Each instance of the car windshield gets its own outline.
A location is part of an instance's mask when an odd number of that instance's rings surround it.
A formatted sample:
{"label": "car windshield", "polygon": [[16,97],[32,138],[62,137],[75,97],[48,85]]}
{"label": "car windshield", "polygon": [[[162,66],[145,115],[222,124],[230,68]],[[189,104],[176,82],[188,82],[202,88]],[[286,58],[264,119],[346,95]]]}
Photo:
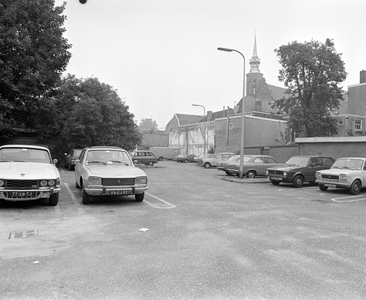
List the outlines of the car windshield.
{"label": "car windshield", "polygon": [[306,167],[308,163],[309,158],[307,157],[302,157],[294,156],[296,157],[292,157],[285,163],[288,165],[292,165],[300,167]]}
{"label": "car windshield", "polygon": [[79,157],[82,151],[82,149],[75,149],[74,152],[74,156]]}
{"label": "car windshield", "polygon": [[91,164],[115,164],[132,165],[132,162],[129,156],[126,151],[112,150],[89,150],[88,153],[86,157],[86,163]]}
{"label": "car windshield", "polygon": [[24,148],[16,147],[14,148],[4,148],[0,150],[0,162],[25,162],[46,163],[51,163],[51,158],[48,151],[42,149]]}
{"label": "car windshield", "polygon": [[334,169],[338,169],[336,168],[343,169],[348,169],[357,170],[361,170],[363,165],[363,160],[361,159],[352,159],[340,158],[342,159],[337,159],[337,161],[333,164],[331,168]]}

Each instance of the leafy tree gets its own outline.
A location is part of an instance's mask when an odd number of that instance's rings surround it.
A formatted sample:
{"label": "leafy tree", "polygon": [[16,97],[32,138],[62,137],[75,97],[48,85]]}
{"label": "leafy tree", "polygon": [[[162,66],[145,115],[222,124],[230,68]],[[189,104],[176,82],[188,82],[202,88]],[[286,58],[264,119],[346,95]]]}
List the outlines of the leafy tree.
{"label": "leafy tree", "polygon": [[158,128],[158,124],[153,119],[149,118],[145,118],[141,120],[139,125],[138,128],[142,131],[150,131],[152,132],[157,130]]}
{"label": "leafy tree", "polygon": [[275,50],[282,68],[279,73],[279,80],[284,83],[287,88],[287,92],[288,97],[277,101],[274,106],[290,115],[289,126],[293,132],[300,134],[304,132],[307,137],[318,136],[330,136],[337,133],[337,127],[336,120],[331,116],[331,111],[338,108],[340,103],[343,99],[343,91],[339,84],[346,79],[347,73],[345,72],[344,63],[341,58],[341,54],[336,53],[333,41],[327,38],[324,44],[313,40],[310,42],[300,43],[296,41],[282,46]]}
{"label": "leafy tree", "polygon": [[54,0],[39,0],[35,1],[23,0],[1,0],[0,5],[0,136],[6,134],[10,138],[12,123],[23,124],[32,128],[35,123],[34,115],[39,114],[44,105],[49,106],[46,100],[49,93],[57,83],[71,56],[68,50],[71,46],[63,36],[65,30],[63,26],[66,17],[62,15],[65,5],[55,7]]}
{"label": "leafy tree", "polygon": [[[119,146],[129,150],[135,148],[136,144],[140,143],[141,137],[133,120],[134,115],[129,112],[128,108],[111,86],[99,82],[98,78],[88,78],[79,82],[79,90],[75,92],[78,96],[70,111],[64,115],[65,123],[61,133],[62,144],[68,148],[82,147],[96,145],[102,145]],[[70,96],[65,98],[70,100]]]}

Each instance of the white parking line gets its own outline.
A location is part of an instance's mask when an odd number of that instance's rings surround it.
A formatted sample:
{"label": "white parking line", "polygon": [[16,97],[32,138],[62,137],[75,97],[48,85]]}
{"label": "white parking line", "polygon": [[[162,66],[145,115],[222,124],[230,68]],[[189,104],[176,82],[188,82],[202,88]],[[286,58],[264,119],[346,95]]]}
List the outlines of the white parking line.
{"label": "white parking line", "polygon": [[355,195],[357,196],[350,196],[335,198],[331,198],[331,201],[338,202],[351,202],[366,201],[366,198],[363,198],[351,200],[339,200],[342,199],[348,199],[352,198],[361,197],[365,195],[357,195],[359,196]]}
{"label": "white parking line", "polygon": [[77,208],[78,211],[83,213],[85,212],[83,208],[82,209],[74,194],[71,190],[68,184],[69,183],[65,183],[63,184],[67,187],[66,188],[70,195],[73,202]]}
{"label": "white parking line", "polygon": [[162,209],[171,209],[176,207],[176,206],[160,198],[149,193],[145,192],[148,195],[153,198],[166,204],[168,206],[159,206],[154,204],[150,202],[145,199],[144,198],[144,202],[145,202],[149,205],[155,208]]}

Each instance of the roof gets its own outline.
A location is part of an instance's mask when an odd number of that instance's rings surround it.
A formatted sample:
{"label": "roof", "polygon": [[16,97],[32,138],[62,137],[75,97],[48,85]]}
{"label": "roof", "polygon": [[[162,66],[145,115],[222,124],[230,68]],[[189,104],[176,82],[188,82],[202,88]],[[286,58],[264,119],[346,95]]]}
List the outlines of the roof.
{"label": "roof", "polygon": [[204,116],[197,115],[181,114],[175,114],[175,116],[178,122],[179,126],[191,124],[197,123],[204,120]]}

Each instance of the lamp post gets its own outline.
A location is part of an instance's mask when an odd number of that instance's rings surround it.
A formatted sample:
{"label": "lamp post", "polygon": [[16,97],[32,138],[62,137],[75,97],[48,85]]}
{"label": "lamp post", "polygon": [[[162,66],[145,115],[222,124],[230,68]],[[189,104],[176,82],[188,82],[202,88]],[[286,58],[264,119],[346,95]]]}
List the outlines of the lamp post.
{"label": "lamp post", "polygon": [[232,52],[236,52],[240,54],[242,57],[244,61],[243,81],[243,86],[242,105],[242,115],[241,134],[241,140],[240,159],[239,178],[242,179],[243,179],[243,171],[244,151],[244,110],[245,104],[244,106],[245,94],[245,75],[246,77],[245,70],[245,57],[241,52],[234,49],[226,48],[218,47],[220,48],[216,48],[220,51]]}
{"label": "lamp post", "polygon": [[198,106],[203,108],[204,112],[204,127],[203,132],[204,148],[204,153],[202,154],[206,154],[206,120],[205,122],[206,116],[206,111],[204,106],[202,105],[196,104],[192,104],[192,106]]}

